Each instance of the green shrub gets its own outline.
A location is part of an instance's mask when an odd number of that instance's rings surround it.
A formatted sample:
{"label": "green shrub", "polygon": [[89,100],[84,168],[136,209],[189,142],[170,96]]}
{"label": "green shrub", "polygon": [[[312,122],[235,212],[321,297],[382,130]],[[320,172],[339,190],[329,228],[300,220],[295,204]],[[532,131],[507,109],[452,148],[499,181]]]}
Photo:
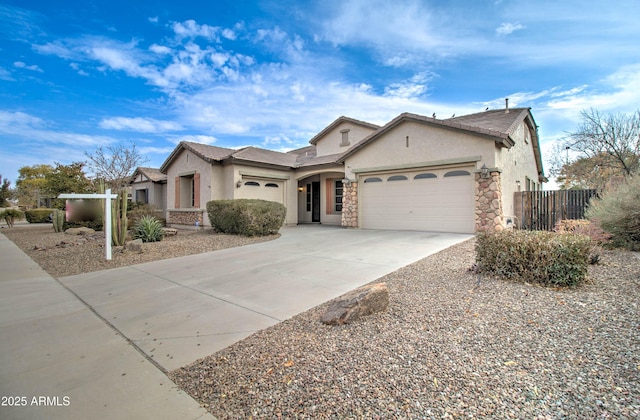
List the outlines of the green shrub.
{"label": "green shrub", "polygon": [[7,226],[12,227],[14,226],[14,221],[16,220],[20,220],[23,218],[23,214],[20,210],[16,209],[6,209],[2,211],[0,211],[0,219],[4,219],[7,225]]}
{"label": "green shrub", "polygon": [[166,224],[166,219],[162,218],[163,213],[161,210],[157,210],[155,207],[148,204],[144,204],[136,203],[127,213],[127,215],[129,222],[132,226],[136,224],[138,220],[145,216],[154,216],[164,227]]}
{"label": "green shrub", "polygon": [[27,222],[32,223],[52,223],[51,215],[54,209],[48,208],[36,208],[38,209],[33,209],[25,211],[25,215]]}
{"label": "green shrub", "polygon": [[217,232],[232,234],[238,234],[248,236],[263,236],[277,233],[284,223],[286,212],[285,206],[280,203],[269,201],[253,199],[237,199],[235,200],[215,200],[207,203],[207,212],[212,228]]}
{"label": "green shrub", "polygon": [[623,247],[632,250],[640,250],[640,173],[635,176],[628,178],[625,182],[616,188],[606,191],[599,199],[592,199],[586,212],[586,216],[589,220],[596,221],[603,229],[611,234],[611,240],[614,245]]}
{"label": "green shrub", "polygon": [[560,234],[551,232],[510,230],[493,234],[485,233],[478,235],[476,245],[476,264],[478,272],[494,275],[509,279],[513,279],[550,286],[572,286],[580,284],[586,277],[588,269],[591,240],[586,235],[570,234]]}
{"label": "green shrub", "polygon": [[158,242],[162,240],[164,236],[164,230],[161,222],[153,216],[146,215],[137,220],[133,228],[132,235],[134,239],[142,239],[143,242]]}
{"label": "green shrub", "polygon": [[96,231],[103,231],[103,222],[100,220],[94,220],[92,221],[75,222],[69,221],[65,221],[63,225],[63,232],[70,228],[85,227],[90,228]]}

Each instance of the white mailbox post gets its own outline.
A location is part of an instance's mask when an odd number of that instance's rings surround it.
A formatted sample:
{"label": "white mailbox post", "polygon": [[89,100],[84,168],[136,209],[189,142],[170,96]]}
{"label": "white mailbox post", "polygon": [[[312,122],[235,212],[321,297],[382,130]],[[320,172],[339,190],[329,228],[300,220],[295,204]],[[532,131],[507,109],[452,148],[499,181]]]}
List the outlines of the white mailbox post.
{"label": "white mailbox post", "polygon": [[105,242],[105,246],[106,260],[112,260],[111,244],[112,238],[111,213],[111,200],[117,198],[117,194],[111,194],[111,189],[106,189],[105,194],[77,194],[73,193],[67,194],[60,194],[57,198],[64,199],[105,199],[105,218],[104,222]]}

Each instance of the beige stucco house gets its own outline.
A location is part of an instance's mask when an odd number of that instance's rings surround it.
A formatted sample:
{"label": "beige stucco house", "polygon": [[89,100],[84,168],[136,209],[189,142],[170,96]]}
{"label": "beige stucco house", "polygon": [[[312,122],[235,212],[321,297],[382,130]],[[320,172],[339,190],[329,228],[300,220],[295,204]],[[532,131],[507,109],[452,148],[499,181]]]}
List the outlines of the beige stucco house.
{"label": "beige stucco house", "polygon": [[133,174],[129,186],[132,200],[137,203],[148,204],[163,212],[167,209],[166,191],[167,175],[161,172],[156,168],[138,167]]}
{"label": "beige stucco house", "polygon": [[528,107],[490,111],[441,120],[405,112],[383,126],[343,117],[337,119],[310,140],[310,146],[285,153],[250,147],[237,150],[188,142],[180,142],[159,170],[167,176],[166,202],[168,224],[209,225],[205,207],[208,201],[218,199],[259,198],[283,203],[287,209],[286,224],[318,223],[358,228],[439,231],[469,233],[484,229],[499,230],[514,222],[514,192],[540,189],[544,178],[536,124]]}

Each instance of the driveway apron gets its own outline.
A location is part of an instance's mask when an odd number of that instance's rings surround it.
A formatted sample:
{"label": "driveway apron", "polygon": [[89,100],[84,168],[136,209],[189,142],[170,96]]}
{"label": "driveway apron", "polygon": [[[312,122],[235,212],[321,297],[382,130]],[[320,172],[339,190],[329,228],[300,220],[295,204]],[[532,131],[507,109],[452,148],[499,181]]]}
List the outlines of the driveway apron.
{"label": "driveway apron", "polygon": [[281,228],[281,237],[270,242],[67,277],[58,279],[94,311],[142,352],[162,370],[171,371],[224,348],[254,333],[345,293],[402,267],[471,237],[467,234],[397,231],[355,230],[323,226],[299,226]]}

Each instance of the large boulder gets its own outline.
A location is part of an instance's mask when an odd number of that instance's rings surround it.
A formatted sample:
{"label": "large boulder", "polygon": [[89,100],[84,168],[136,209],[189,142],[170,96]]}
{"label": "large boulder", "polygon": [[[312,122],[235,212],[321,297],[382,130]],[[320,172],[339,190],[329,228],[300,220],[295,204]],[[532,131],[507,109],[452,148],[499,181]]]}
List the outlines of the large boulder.
{"label": "large boulder", "polygon": [[336,300],[330,305],[321,319],[322,322],[329,325],[341,325],[353,322],[364,316],[383,311],[387,309],[389,301],[389,295],[386,283],[377,283],[364,286],[349,292]]}
{"label": "large boulder", "polygon": [[75,228],[70,228],[65,231],[66,234],[75,235],[88,235],[96,233],[95,230],[87,227],[77,227]]}
{"label": "large boulder", "polygon": [[138,253],[142,253],[143,251],[143,243],[142,239],[136,239],[126,243],[126,249],[131,252]]}

